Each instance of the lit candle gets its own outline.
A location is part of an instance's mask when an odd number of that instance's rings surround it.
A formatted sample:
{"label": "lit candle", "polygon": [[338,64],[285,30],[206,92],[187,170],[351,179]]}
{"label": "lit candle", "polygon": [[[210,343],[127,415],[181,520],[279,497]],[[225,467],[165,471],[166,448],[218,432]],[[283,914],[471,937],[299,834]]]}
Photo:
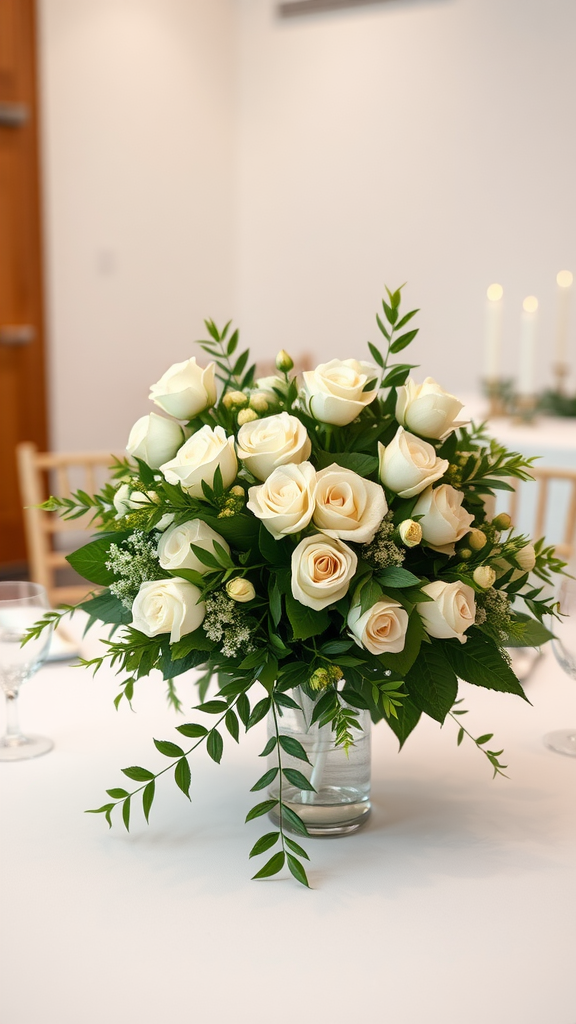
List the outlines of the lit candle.
{"label": "lit candle", "polygon": [[503,289],[501,285],[494,283],[487,290],[487,297],[485,317],[485,380],[490,381],[495,381],[499,379],[500,359],[500,354],[502,335]]}
{"label": "lit candle", "polygon": [[555,356],[557,364],[564,364],[566,360],[567,350],[567,342],[569,315],[573,280],[573,276],[570,271],[564,270],[557,273],[557,320],[556,337]]}
{"label": "lit candle", "polygon": [[521,339],[519,367],[518,393],[522,396],[533,396],[535,392],[535,369],[536,335],[538,300],[533,296],[528,296],[523,303]]}

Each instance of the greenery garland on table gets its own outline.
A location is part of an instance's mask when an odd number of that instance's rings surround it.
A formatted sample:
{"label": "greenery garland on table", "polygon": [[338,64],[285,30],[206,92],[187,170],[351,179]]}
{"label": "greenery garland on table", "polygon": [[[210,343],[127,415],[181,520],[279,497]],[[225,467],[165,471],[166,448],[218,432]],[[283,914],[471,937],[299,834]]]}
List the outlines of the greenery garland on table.
{"label": "greenery garland on table", "polygon": [[[424,714],[441,723],[450,716],[458,726],[457,743],[470,736],[497,774],[503,773],[502,751],[489,748],[492,733],[474,737],[462,724],[457,679],[526,698],[505,650],[510,645],[542,645],[551,635],[541,620],[558,609],[544,587],[563,567],[551,547],[514,533],[508,515],[489,517],[485,501],[498,489],[511,490],[509,478],[529,479],[531,460],[506,450],[479,427],[456,422],[462,404],[429,377],[419,386],[409,376],[414,365],[392,361],[418,334],[411,324],[417,310],[401,314],[401,290],[387,291],[382,317],[376,316],[382,345],[368,344],[372,362],[332,360],[296,377],[289,354],[277,355],[277,376],[257,380],[247,351],[238,354],[238,331],[206,321],[209,338],[199,343],[213,361],[204,369],[193,358],[170,367],[149,395],[166,416],[151,413],[135,423],[126,448],[130,457],[115,464],[113,479],[96,496],[79,491],[70,498],[51,497],[42,507],[71,519],[92,511],[98,536],[68,558],[75,570],[101,589],[79,605],[90,617],[113,626],[103,656],[81,663],[96,670],[107,661],[125,676],[115,703],[132,702],[136,681],[156,668],[166,681],[169,703],[182,711],[174,680],[189,669],[200,670],[198,710],[215,717],[212,727],[193,721],[175,727],[189,745],[154,739],[156,749],[170,761],[159,773],[135,765],[122,771],[138,787],[108,789],[108,801],[93,811],[108,819],[119,806],[127,830],[135,797],[139,795],[148,821],[158,777],[173,769],[177,787],[190,796],[189,754],[201,745],[220,763],[226,733],[235,741],[271,712],[275,730],[260,756],[276,755],[277,761],[251,788],[260,792],[277,779],[311,791],[305,748],[280,730],[283,709],[299,707],[291,692],[299,685],[315,704],[313,720],[332,726],[336,743],[348,750],[358,732],[359,709],[369,709],[373,721],[385,720],[402,745]],[[283,800],[260,800],[247,814],[247,821],[274,811],[281,824],[256,842],[250,857],[280,847],[253,877],[265,878],[287,866],[298,881],[309,884],[302,861],[308,854],[285,832],[307,835],[305,823]],[[30,636],[75,610],[67,607],[47,614]],[[283,753],[302,761],[302,772],[282,765]],[[218,691],[207,700],[208,685],[215,677]],[[518,596],[527,612],[513,609]]]}

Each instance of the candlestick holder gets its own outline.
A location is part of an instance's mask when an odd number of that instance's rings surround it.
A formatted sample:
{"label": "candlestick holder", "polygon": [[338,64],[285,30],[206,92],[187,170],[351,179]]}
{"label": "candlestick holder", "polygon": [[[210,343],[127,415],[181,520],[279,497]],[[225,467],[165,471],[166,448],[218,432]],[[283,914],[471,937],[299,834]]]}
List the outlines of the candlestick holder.
{"label": "candlestick holder", "polygon": [[536,394],[530,395],[515,395],[515,401],[513,421],[519,424],[534,424],[538,407],[538,398]]}
{"label": "candlestick holder", "polygon": [[565,383],[570,371],[569,365],[566,362],[558,361],[553,364],[553,372],[555,384],[554,389],[554,393],[560,396],[564,396],[566,392]]}
{"label": "candlestick holder", "polygon": [[486,418],[492,418],[505,416],[511,411],[511,407],[513,400],[513,388],[511,380],[496,378],[482,379],[482,390],[484,395],[488,400],[488,410],[486,414]]}

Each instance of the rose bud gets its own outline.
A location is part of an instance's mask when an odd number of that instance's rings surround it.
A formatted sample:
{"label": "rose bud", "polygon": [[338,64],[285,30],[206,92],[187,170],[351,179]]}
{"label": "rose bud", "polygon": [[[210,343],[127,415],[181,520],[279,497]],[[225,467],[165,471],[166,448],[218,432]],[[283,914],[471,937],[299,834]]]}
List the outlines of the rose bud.
{"label": "rose bud", "polygon": [[253,409],[249,408],[242,408],[238,414],[237,420],[239,425],[241,426],[245,424],[258,419],[258,415]]}
{"label": "rose bud", "polygon": [[255,589],[252,583],[248,580],[241,577],[235,577],[226,584],[226,592],[229,598],[240,603],[245,603],[253,600],[256,595]]}
{"label": "rose bud", "polygon": [[497,515],[492,521],[492,525],[499,531],[505,531],[511,528],[512,522],[510,515],[508,513],[502,512]]}
{"label": "rose bud", "polygon": [[269,409],[269,404],[265,395],[261,394],[255,393],[251,395],[249,402],[249,407],[259,413],[265,412]]}
{"label": "rose bud", "polygon": [[422,528],[420,523],[411,519],[407,519],[399,524],[398,531],[402,543],[407,547],[413,547],[418,545],[422,539]]}
{"label": "rose bud", "polygon": [[288,353],[283,348],[277,355],[275,364],[277,369],[282,372],[287,372],[294,368],[294,362]]}
{"label": "rose bud", "polygon": [[248,396],[241,391],[236,391],[226,392],[223,398],[223,403],[228,410],[234,408],[241,409],[248,405],[249,401]]}
{"label": "rose bud", "polygon": [[484,547],[487,541],[487,537],[481,530],[474,528],[469,533],[466,538],[469,545],[474,551],[479,551]]}
{"label": "rose bud", "polygon": [[480,565],[475,568],[473,574],[473,579],[476,584],[483,589],[488,589],[493,586],[496,579],[496,574],[493,568],[487,565]]}

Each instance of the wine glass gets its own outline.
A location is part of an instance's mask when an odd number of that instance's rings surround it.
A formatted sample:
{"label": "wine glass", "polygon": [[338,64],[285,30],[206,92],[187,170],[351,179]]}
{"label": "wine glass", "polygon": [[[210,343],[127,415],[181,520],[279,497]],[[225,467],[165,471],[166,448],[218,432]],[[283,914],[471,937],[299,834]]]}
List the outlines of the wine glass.
{"label": "wine glass", "polygon": [[[567,576],[562,578],[558,591],[558,598],[563,618],[554,621],[550,628],[555,633],[555,639],[550,641],[557,661],[562,668],[572,679],[576,679],[576,579]],[[576,756],[576,727],[572,728],[556,730],[548,733],[543,737],[545,745],[555,751],[570,756]]]}
{"label": "wine glass", "polygon": [[35,757],[52,750],[53,742],[48,738],[33,735],[27,736],[21,733],[18,723],[17,702],[20,685],[39,669],[47,657],[52,630],[48,626],[37,639],[31,639],[22,647],[22,639],[28,630],[50,607],[45,589],[39,584],[21,581],[0,582],[0,682],[6,698],[7,717],[5,735],[0,738],[0,761],[13,761]]}

